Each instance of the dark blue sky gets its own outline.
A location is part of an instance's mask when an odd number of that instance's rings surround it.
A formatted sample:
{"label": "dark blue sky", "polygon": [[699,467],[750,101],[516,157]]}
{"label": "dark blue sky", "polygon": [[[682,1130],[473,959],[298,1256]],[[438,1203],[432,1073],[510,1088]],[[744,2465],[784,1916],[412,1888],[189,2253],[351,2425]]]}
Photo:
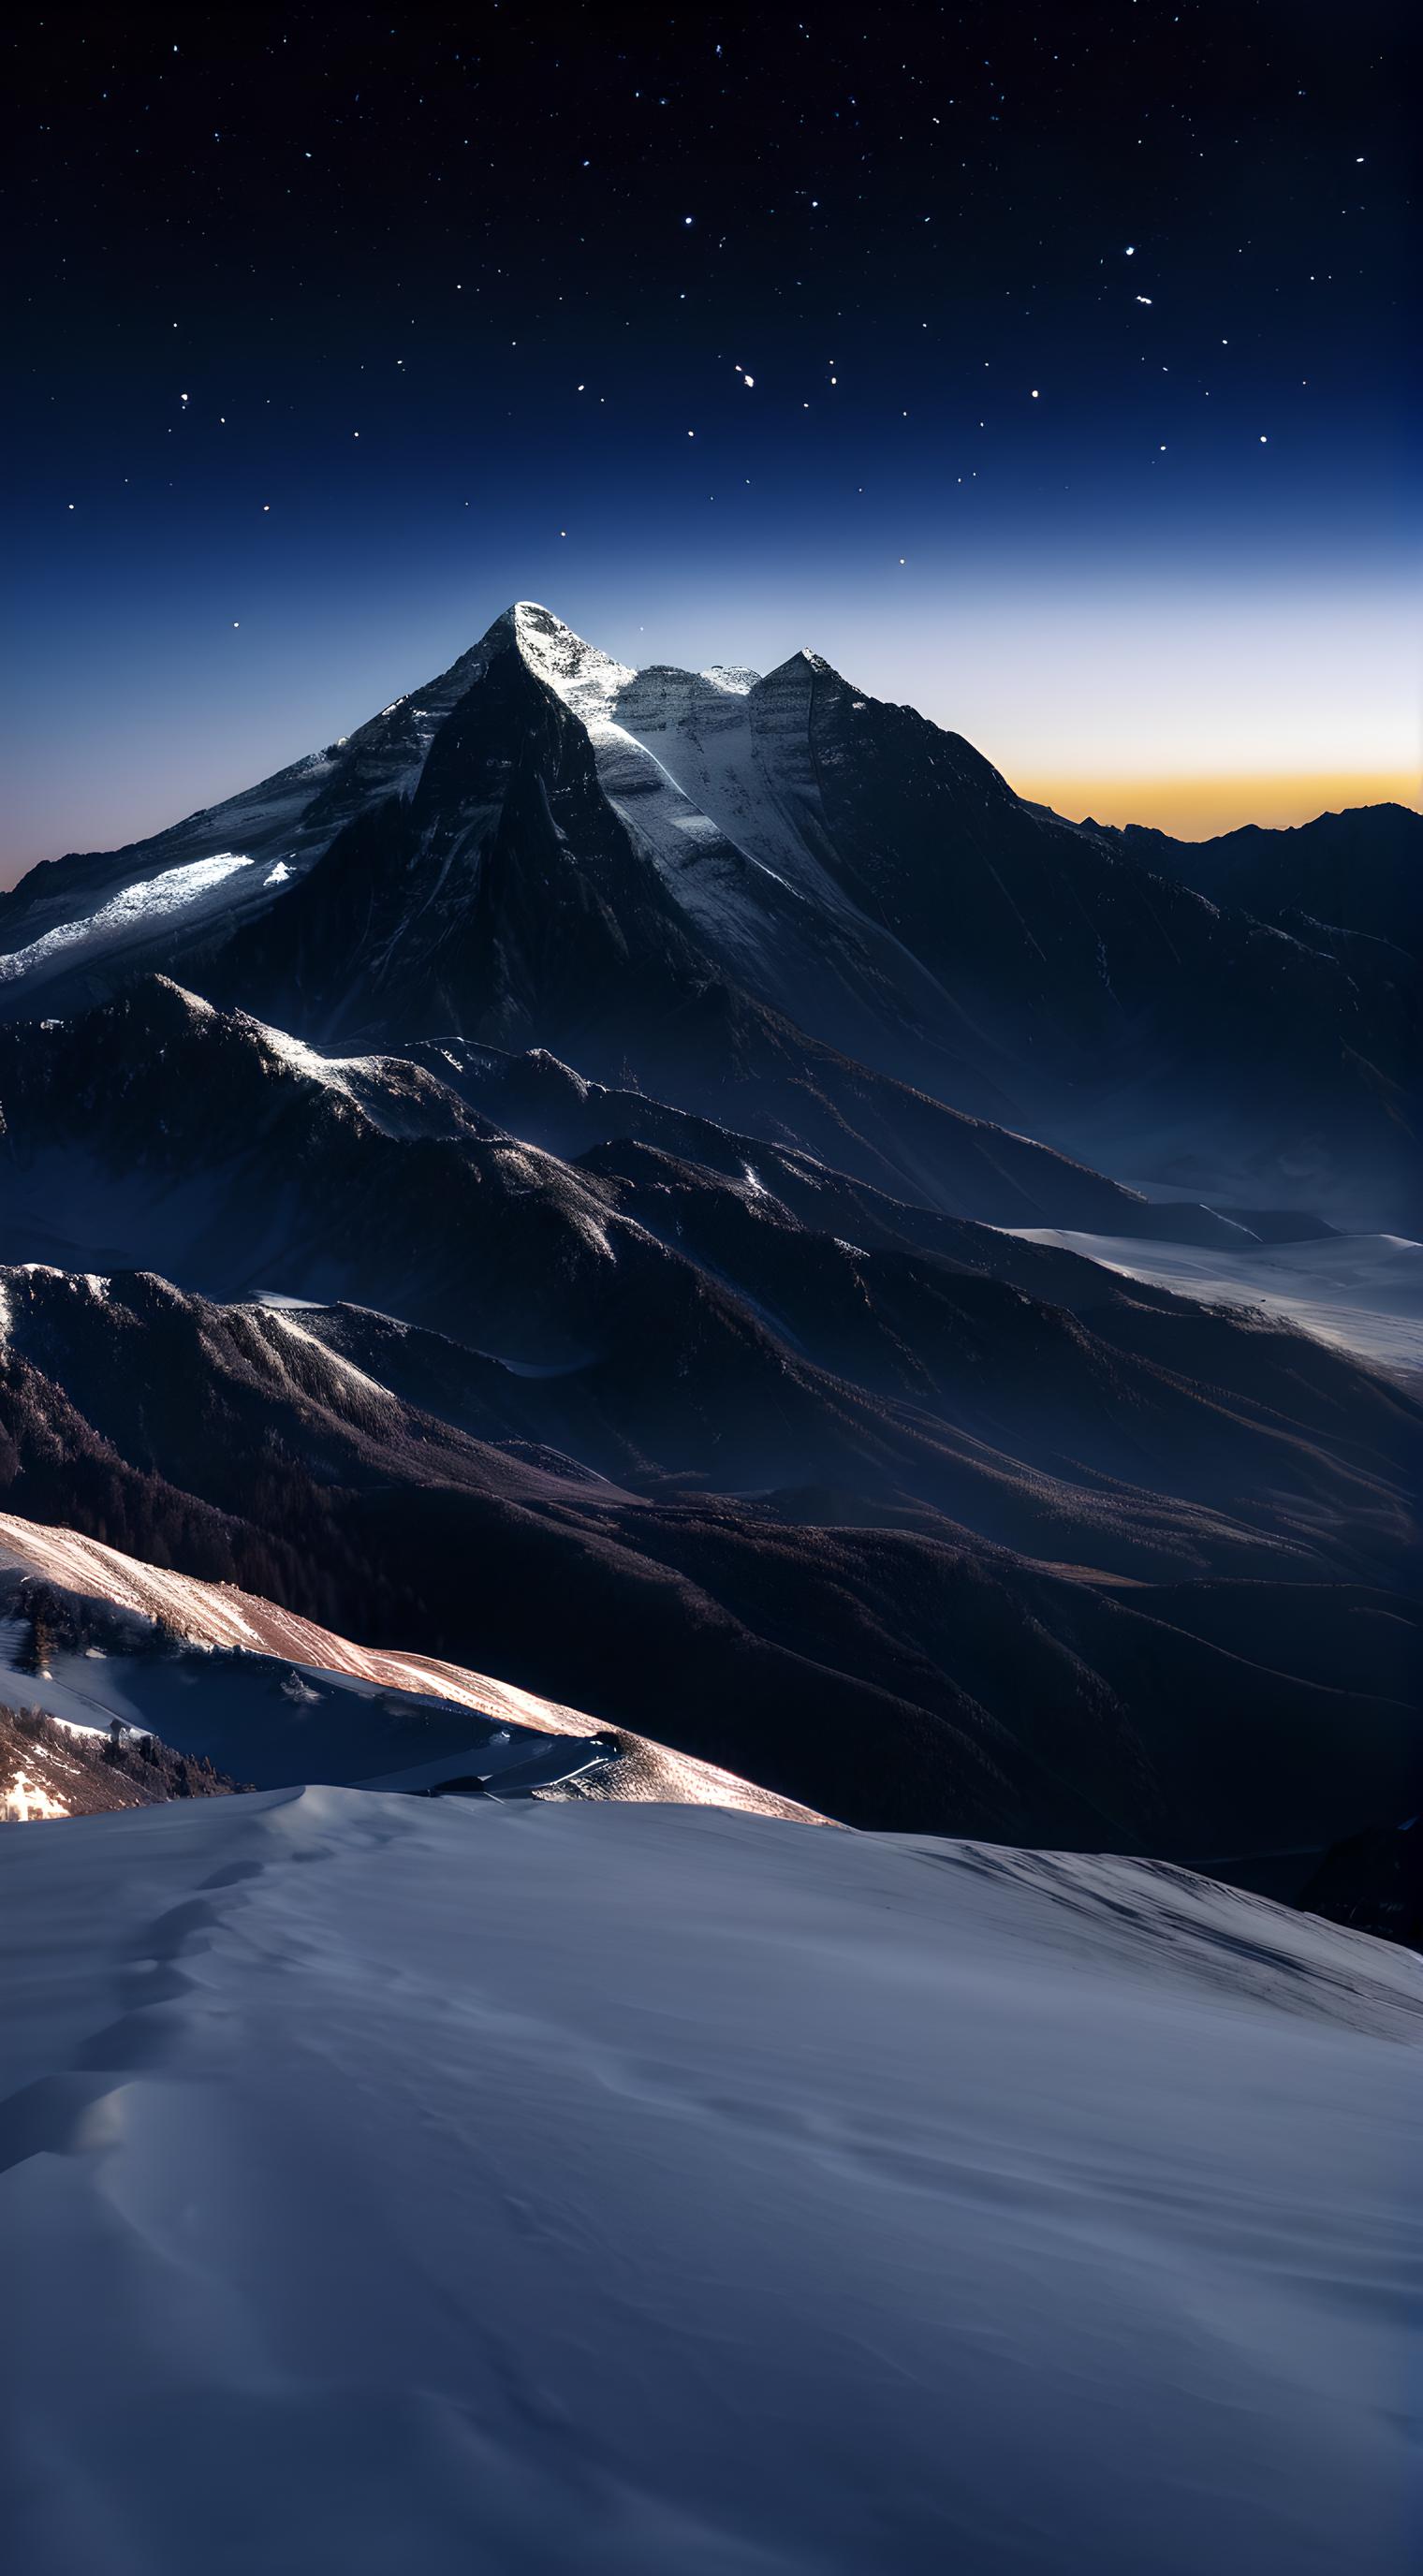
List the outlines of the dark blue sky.
{"label": "dark blue sky", "polygon": [[20,42],[8,226],[20,253],[7,551],[16,598],[5,692],[13,796],[0,870],[148,830],[329,738],[454,657],[512,596],[538,596],[625,659],[773,661],[810,640],[864,684],[964,729],[1020,783],[1151,820],[1229,820],[1332,779],[1402,793],[1415,755],[1417,490],[1405,367],[1409,266],[1401,13],[1373,6],[1117,6],[1088,10],[584,10],[177,12],[138,31],[76,12]]}

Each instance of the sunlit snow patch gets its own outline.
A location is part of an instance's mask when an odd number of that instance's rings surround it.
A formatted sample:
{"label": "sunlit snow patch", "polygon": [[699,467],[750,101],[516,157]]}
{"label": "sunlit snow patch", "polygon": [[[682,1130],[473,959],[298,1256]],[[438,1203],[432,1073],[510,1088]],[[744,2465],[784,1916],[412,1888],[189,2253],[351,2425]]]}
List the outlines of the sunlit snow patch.
{"label": "sunlit snow patch", "polygon": [[190,906],[232,874],[253,864],[247,856],[226,852],[168,870],[124,888],[92,914],[54,928],[23,949],[0,956],[0,981],[15,980],[56,956],[95,940],[113,940]]}
{"label": "sunlit snow patch", "polygon": [[69,1811],[62,1800],[52,1794],[40,1783],[31,1781],[25,1771],[17,1771],[7,1789],[0,1791],[0,1820],[7,1822],[51,1820],[67,1817]]}

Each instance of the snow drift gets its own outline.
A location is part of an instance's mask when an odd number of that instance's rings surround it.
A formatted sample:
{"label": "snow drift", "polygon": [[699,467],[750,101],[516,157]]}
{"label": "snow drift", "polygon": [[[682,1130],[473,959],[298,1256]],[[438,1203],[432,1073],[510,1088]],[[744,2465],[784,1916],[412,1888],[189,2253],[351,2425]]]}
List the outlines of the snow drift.
{"label": "snow drift", "polygon": [[1,2047],[9,2515],[25,2576],[293,2576],[616,2570],[619,2576],[941,2576],[1042,2576],[1401,2576],[1411,2557],[1406,2266],[1423,2254],[1415,2168],[1423,1973],[1414,1957],[1159,1866],[826,1832],[711,1811],[626,1806],[463,1808],[312,1788],[99,1818],[9,1838],[0,1904],[10,1966]]}

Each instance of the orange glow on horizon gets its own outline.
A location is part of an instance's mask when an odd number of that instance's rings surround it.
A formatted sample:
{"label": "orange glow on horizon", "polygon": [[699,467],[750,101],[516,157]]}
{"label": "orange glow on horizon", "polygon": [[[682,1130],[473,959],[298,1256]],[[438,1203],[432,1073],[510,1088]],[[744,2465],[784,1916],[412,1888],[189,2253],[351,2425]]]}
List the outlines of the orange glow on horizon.
{"label": "orange glow on horizon", "polygon": [[1215,775],[1009,775],[1009,783],[1025,798],[1048,805],[1075,822],[1091,816],[1103,823],[1151,825],[1186,840],[1205,839],[1249,822],[1274,827],[1299,825],[1324,812],[1389,801],[1419,809],[1423,804],[1423,785],[1417,770],[1392,772],[1268,772]]}

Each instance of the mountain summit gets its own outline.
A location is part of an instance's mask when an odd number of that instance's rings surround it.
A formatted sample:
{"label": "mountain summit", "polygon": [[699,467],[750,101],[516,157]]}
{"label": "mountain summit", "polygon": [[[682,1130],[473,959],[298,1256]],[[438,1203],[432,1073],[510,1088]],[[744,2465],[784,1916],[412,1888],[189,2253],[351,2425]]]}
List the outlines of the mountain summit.
{"label": "mountain summit", "polygon": [[[444,1037],[509,1046],[545,1045],[599,1080],[640,1083],[691,1107],[822,1150],[839,1128],[914,1121],[880,1086],[1047,1141],[1126,1176],[1255,1205],[1311,1201],[1345,1222],[1417,1225],[1418,967],[1407,949],[1303,913],[1262,917],[1197,889],[1163,837],[1077,828],[1025,802],[965,739],[857,689],[808,647],[769,672],[622,665],[533,601],[510,606],[450,668],[334,744],[142,845],[40,866],[0,906],[0,1014],[15,1019],[107,998],[133,972],[153,968],[319,1042],[388,1047]],[[1375,828],[1368,814],[1347,820],[1361,848]],[[1270,879],[1257,854],[1245,891]]]}

